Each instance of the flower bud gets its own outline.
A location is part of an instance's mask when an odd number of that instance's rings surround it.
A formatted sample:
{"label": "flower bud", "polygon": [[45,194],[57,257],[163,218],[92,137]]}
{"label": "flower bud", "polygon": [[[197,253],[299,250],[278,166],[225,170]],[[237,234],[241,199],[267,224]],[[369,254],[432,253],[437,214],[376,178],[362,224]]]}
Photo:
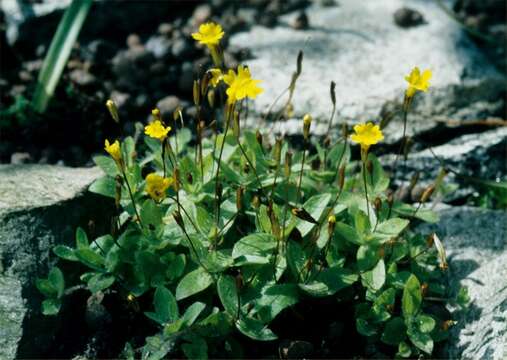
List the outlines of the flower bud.
{"label": "flower bud", "polygon": [[336,225],[336,218],[333,214],[328,217],[328,234],[329,238],[333,233]]}
{"label": "flower bud", "polygon": [[260,205],[260,200],[258,196],[257,195],[253,195],[255,196],[252,199],[252,203],[253,207],[257,209],[259,208],[261,204]]}
{"label": "flower bud", "polygon": [[181,215],[179,211],[175,211],[173,214],[173,217],[180,228],[184,231],[185,231],[185,227],[184,222]]}
{"label": "flower bud", "polygon": [[427,237],[426,242],[427,245],[430,249],[433,246],[434,242],[434,235],[436,234],[431,234]]}
{"label": "flower bud", "polygon": [[151,113],[153,117],[153,120],[155,121],[159,120],[157,121],[162,121],[161,117],[161,113],[159,109],[157,108],[153,108],[155,109],[152,109]]}
{"label": "flower bud", "polygon": [[331,138],[328,136],[326,136],[323,143],[326,148],[329,148],[331,142]]}
{"label": "flower bud", "polygon": [[110,99],[106,101],[106,106],[108,109],[111,115],[111,116],[115,122],[119,123],[120,119],[119,120],[118,110],[116,105],[113,100]]}
{"label": "flower bud", "polygon": [[301,74],[302,70],[303,52],[302,50],[299,50],[297,58],[297,66],[296,73],[298,77]]}
{"label": "flower bud", "polygon": [[330,95],[332,102],[333,106],[337,105],[336,104],[336,90],[335,92],[336,83],[333,81],[331,81],[330,86]]}
{"label": "flower bud", "polygon": [[187,173],[187,181],[189,184],[193,184],[193,177],[191,173],[189,173],[191,172]]}
{"label": "flower bud", "polygon": [[263,147],[263,137],[260,131],[257,129],[255,134],[257,143],[259,144],[262,149]]}
{"label": "flower bud", "polygon": [[276,164],[277,168],[280,163],[281,159],[282,143],[282,139],[279,137],[277,137],[275,141],[274,153],[274,157]]}
{"label": "flower bud", "polygon": [[291,213],[296,217],[300,219],[314,224],[318,224],[318,222],[303,208],[292,208]]}
{"label": "flower bud", "polygon": [[345,180],[345,175],[346,165],[342,165],[339,170],[338,177],[338,186],[340,190],[342,190],[344,186]]}
{"label": "flower bud", "polygon": [[179,170],[178,168],[174,168],[173,173],[173,177],[174,181],[173,186],[175,191],[178,192],[180,188],[180,176]]}
{"label": "flower bud", "polygon": [[374,201],[374,204],[376,212],[379,213],[382,207],[382,202],[380,198],[378,197],[376,197]]}
{"label": "flower bud", "polygon": [[433,193],[435,189],[436,188],[432,185],[431,185],[427,188],[426,188],[421,196],[420,201],[421,203],[425,203],[431,196]]}
{"label": "flower bud", "polygon": [[209,105],[212,109],[214,107],[215,93],[213,89],[210,89],[208,92],[207,97]]}
{"label": "flower bud", "polygon": [[426,296],[426,295],[428,291],[428,285],[427,283],[423,283],[423,285],[422,283],[420,287],[421,291],[421,294],[423,297]]}
{"label": "flower bud", "polygon": [[344,139],[347,139],[348,137],[348,128],[346,124],[344,123],[342,127],[342,135]]}
{"label": "flower bud", "polygon": [[383,245],[379,247],[378,251],[378,255],[381,259],[382,258],[385,256],[385,249]]}
{"label": "flower bud", "polygon": [[239,113],[238,111],[234,111],[233,116],[233,133],[235,137],[239,138],[240,136],[240,120]]}
{"label": "flower bud", "polygon": [[236,191],[236,207],[238,212],[241,212],[243,209],[243,201],[244,189],[243,187],[239,187]]}
{"label": "flower bud", "polygon": [[366,168],[369,174],[372,175],[373,173],[373,162],[370,160],[369,159],[366,163]]}
{"label": "flower bud", "polygon": [[212,73],[209,71],[207,71],[203,76],[203,78],[201,82],[200,91],[201,89],[201,94],[203,95],[205,94],[209,84],[209,80],[210,81],[212,77]]}
{"label": "flower bud", "polygon": [[198,106],[199,106],[200,102],[200,96],[201,92],[200,91],[200,87],[199,80],[194,80],[193,85],[193,100],[195,105]]}
{"label": "flower bud", "polygon": [[309,137],[310,131],[311,122],[312,124],[312,119],[311,115],[307,114],[303,116],[303,132],[304,138],[306,141]]}
{"label": "flower bud", "polygon": [[284,173],[286,178],[289,179],[291,175],[292,165],[292,152],[288,151],[287,150],[285,157],[284,169]]}

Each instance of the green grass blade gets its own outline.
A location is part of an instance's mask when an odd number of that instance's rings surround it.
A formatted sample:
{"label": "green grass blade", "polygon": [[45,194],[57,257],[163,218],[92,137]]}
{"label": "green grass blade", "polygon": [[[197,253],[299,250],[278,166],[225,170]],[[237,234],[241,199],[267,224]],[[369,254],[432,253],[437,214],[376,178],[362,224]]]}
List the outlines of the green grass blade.
{"label": "green grass blade", "polygon": [[59,24],[56,32],[53,38],[48,52],[46,56],[41,70],[39,74],[37,84],[32,102],[33,109],[40,113],[44,113],[54,92],[70,54],[73,46],[86,18],[93,0],[74,0],[66,10]]}

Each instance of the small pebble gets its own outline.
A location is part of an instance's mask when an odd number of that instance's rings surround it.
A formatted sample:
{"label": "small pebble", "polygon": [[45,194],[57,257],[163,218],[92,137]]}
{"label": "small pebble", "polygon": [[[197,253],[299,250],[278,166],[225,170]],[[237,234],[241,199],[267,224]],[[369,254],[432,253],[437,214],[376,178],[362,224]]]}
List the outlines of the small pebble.
{"label": "small pebble", "polygon": [[399,26],[403,28],[407,28],[416,26],[424,24],[426,22],[422,14],[418,11],[407,7],[404,7],[397,10],[394,14],[394,22]]}

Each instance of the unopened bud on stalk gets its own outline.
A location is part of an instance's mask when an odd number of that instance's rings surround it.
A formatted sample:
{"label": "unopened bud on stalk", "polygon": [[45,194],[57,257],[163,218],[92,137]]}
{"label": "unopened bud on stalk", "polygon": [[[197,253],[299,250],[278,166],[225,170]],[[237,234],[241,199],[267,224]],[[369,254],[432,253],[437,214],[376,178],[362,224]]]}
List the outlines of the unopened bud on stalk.
{"label": "unopened bud on stalk", "polygon": [[333,234],[336,224],[336,217],[334,215],[330,215],[328,218],[328,236],[331,236]]}
{"label": "unopened bud on stalk", "polygon": [[331,140],[329,136],[325,136],[327,137],[325,138],[323,143],[326,148],[328,148],[330,146]]}
{"label": "unopened bud on stalk", "polygon": [[302,70],[303,52],[301,49],[298,53],[297,60],[297,66],[296,73],[298,77],[301,74]]}
{"label": "unopened bud on stalk", "polygon": [[332,102],[333,105],[336,105],[336,90],[335,92],[336,83],[333,81],[331,81],[330,86],[330,95]]}
{"label": "unopened bud on stalk", "polygon": [[119,123],[120,119],[119,118],[117,106],[113,100],[110,99],[106,101],[106,106],[108,109],[112,117],[115,122]]}
{"label": "unopened bud on stalk", "polygon": [[369,174],[372,175],[373,173],[373,162],[370,160],[369,159],[366,163],[366,168]]}
{"label": "unopened bud on stalk", "polygon": [[347,139],[348,137],[348,128],[346,124],[343,124],[342,129],[342,135],[344,139]]}
{"label": "unopened bud on stalk", "polygon": [[416,171],[411,178],[409,186],[409,191],[412,191],[417,183],[419,179],[420,175],[420,172],[418,171]]}
{"label": "unopened bud on stalk", "polygon": [[178,168],[174,168],[173,173],[173,177],[174,181],[173,186],[175,191],[178,192],[180,188],[180,175],[179,170]]}
{"label": "unopened bud on stalk", "polygon": [[308,140],[310,132],[310,127],[312,122],[312,118],[311,115],[307,114],[303,116],[303,131],[304,139],[307,140]]}
{"label": "unopened bud on stalk", "polygon": [[238,212],[242,212],[243,208],[243,201],[244,189],[243,187],[239,187],[236,191],[236,207]]}
{"label": "unopened bud on stalk", "polygon": [[153,108],[155,109],[152,109],[151,113],[153,117],[153,120],[155,121],[159,121],[163,120],[161,118],[161,113],[159,109],[157,108]]}
{"label": "unopened bud on stalk", "polygon": [[277,168],[280,163],[281,159],[282,143],[282,139],[279,137],[277,137],[275,141],[274,153],[274,157],[276,164]]}
{"label": "unopened bud on stalk", "polygon": [[385,249],[383,245],[381,245],[378,250],[378,255],[381,259],[382,258],[385,256]]}
{"label": "unopened bud on stalk", "polygon": [[193,177],[191,173],[189,172],[187,175],[187,181],[189,184],[193,184]]}
{"label": "unopened bud on stalk", "polygon": [[409,137],[407,137],[405,143],[404,142],[403,154],[405,159],[406,159],[414,143],[413,139]]}
{"label": "unopened bud on stalk", "polygon": [[287,150],[285,157],[284,169],[284,173],[286,178],[289,179],[291,175],[292,165],[292,152],[288,151]]}
{"label": "unopened bud on stalk", "polygon": [[215,93],[213,89],[210,89],[208,92],[207,97],[209,105],[212,109],[214,107]]}
{"label": "unopened bud on stalk", "polygon": [[193,87],[193,96],[194,104],[197,106],[199,106],[200,102],[200,96],[201,92],[200,91],[200,87],[199,80],[194,80]]}
{"label": "unopened bud on stalk", "polygon": [[342,190],[344,186],[345,180],[345,175],[346,165],[342,165],[339,170],[338,177],[338,186],[340,190]]}
{"label": "unopened bud on stalk", "polygon": [[434,242],[434,235],[436,234],[431,234],[427,237],[426,242],[427,245],[430,249],[433,246]]}
{"label": "unopened bud on stalk", "polygon": [[260,131],[257,129],[255,134],[257,143],[259,144],[262,149],[263,147],[263,137]]}
{"label": "unopened bud on stalk", "polygon": [[434,185],[431,185],[426,188],[421,196],[420,201],[421,203],[425,203],[431,196],[433,193],[435,189]]}
{"label": "unopened bud on stalk", "polygon": [[252,199],[252,203],[253,207],[257,209],[259,208],[261,204],[260,205],[260,200],[258,196],[256,195],[254,195]]}
{"label": "unopened bud on stalk", "polygon": [[180,228],[184,231],[185,231],[185,227],[184,222],[181,215],[179,211],[175,211],[173,214],[173,217]]}
{"label": "unopened bud on stalk", "polygon": [[426,295],[428,291],[428,285],[427,283],[423,283],[420,288],[421,290],[421,294],[423,297],[426,296]]}
{"label": "unopened bud on stalk", "polygon": [[233,116],[233,133],[235,137],[239,138],[240,136],[240,120],[239,113],[238,111],[234,111]]}
{"label": "unopened bud on stalk", "polygon": [[382,207],[382,202],[380,198],[378,197],[376,197],[374,201],[374,204],[376,212],[379,213]]}
{"label": "unopened bud on stalk", "polygon": [[394,197],[392,192],[389,192],[387,197],[387,201],[389,208],[392,208],[394,200]]}
{"label": "unopened bud on stalk", "polygon": [[123,180],[121,176],[119,175],[117,175],[115,179],[115,205],[118,210],[120,206],[120,204],[122,189]]}
{"label": "unopened bud on stalk", "polygon": [[212,77],[212,73],[209,71],[207,71],[203,76],[200,88],[202,96],[203,95],[205,94],[209,84],[209,80],[210,81]]}

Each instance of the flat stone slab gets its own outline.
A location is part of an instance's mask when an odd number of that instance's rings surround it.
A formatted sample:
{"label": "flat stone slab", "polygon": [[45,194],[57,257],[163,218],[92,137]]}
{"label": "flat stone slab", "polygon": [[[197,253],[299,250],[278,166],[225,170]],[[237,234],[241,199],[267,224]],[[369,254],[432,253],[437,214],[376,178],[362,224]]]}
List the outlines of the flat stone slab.
{"label": "flat stone slab", "polygon": [[[332,108],[329,93],[330,80],[336,81],[337,114],[334,125],[344,120],[350,123],[378,120],[381,109],[386,103],[395,100],[401,103],[406,85],[404,78],[415,65],[423,69],[430,68],[433,72],[430,91],[416,99],[409,129],[416,132],[423,131],[435,126],[437,121],[479,119],[501,111],[502,93],[505,89],[505,80],[487,61],[467,37],[460,26],[440,9],[434,1],[382,0],[340,0],[337,6],[323,7],[315,3],[306,10],[310,26],[308,30],[295,30],[286,24],[271,29],[255,25],[250,31],[231,36],[231,45],[251,48],[254,59],[247,61],[254,78],[263,80],[262,87],[266,91],[253,102],[253,109],[258,114],[265,113],[274,99],[286,88],[296,67],[296,58],[299,50],[304,49],[303,71],[297,83],[293,101],[295,115],[299,120],[276,125],[275,130],[285,133],[302,133],[301,116],[306,112],[322,122],[312,127],[312,133],[321,135],[327,133],[327,124]],[[393,12],[404,6],[419,10],[426,20],[425,24],[407,29],[399,28],[393,21]],[[385,135],[388,142],[400,139],[402,127],[391,125]],[[281,18],[283,23],[290,24],[298,14],[294,13]],[[280,105],[284,104],[286,98],[282,98]]]}
{"label": "flat stone slab", "polygon": [[44,352],[51,344],[51,338],[58,325],[57,319],[45,317],[41,314],[40,307],[42,296],[35,287],[34,281],[38,277],[46,276],[50,266],[55,263],[56,258],[50,250],[57,244],[70,244],[74,242],[75,230],[77,226],[85,227],[90,220],[96,224],[97,231],[105,231],[102,222],[110,221],[106,218],[108,207],[95,194],[85,193],[89,185],[103,173],[97,168],[73,168],[45,165],[0,165],[0,359],[33,358],[44,357]]}
{"label": "flat stone slab", "polygon": [[507,352],[507,212],[467,207],[452,207],[439,211],[440,223],[432,225],[422,225],[417,230],[427,232],[436,232],[443,243],[446,250],[449,267],[449,285],[453,292],[457,292],[460,286],[467,286],[471,300],[469,308],[464,311],[453,313],[459,323],[452,330],[446,349],[447,357],[453,359],[471,359],[504,360]]}

